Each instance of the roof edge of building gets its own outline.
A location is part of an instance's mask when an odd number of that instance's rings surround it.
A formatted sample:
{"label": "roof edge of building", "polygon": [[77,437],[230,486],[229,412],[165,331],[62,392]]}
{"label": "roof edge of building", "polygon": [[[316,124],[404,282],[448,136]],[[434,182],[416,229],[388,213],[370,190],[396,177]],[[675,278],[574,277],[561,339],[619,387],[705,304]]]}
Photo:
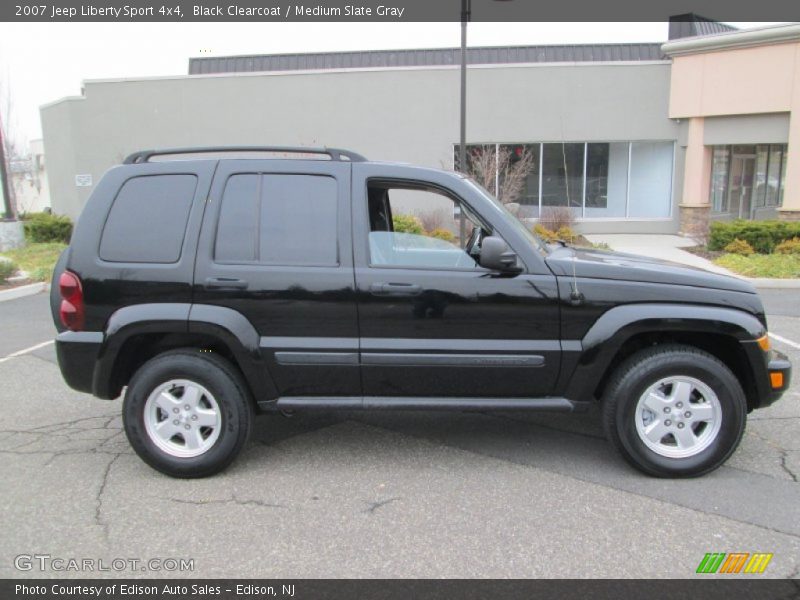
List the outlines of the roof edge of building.
{"label": "roof edge of building", "polygon": [[[460,65],[424,65],[420,66],[411,66],[387,67],[383,66],[273,71],[229,72],[165,75],[87,79],[81,82],[85,85],[117,83],[131,83],[160,80],[193,80],[210,78],[267,77],[276,77],[302,75],[379,72],[459,70]],[[658,60],[570,61],[478,64],[468,64],[468,70],[479,69],[512,68],[569,67],[637,66],[659,65],[671,63],[667,58]],[[85,96],[73,96],[50,102],[52,104],[69,99],[81,99]]]}
{"label": "roof edge of building", "polygon": [[[215,56],[197,56],[189,57],[189,61],[195,61],[199,62],[223,59],[240,59],[283,58],[303,56],[355,55],[391,53],[440,52],[453,52],[460,53],[460,47],[454,46],[443,46],[441,47],[404,48],[390,48],[370,50],[354,50],[332,51],[271,53],[267,54],[255,54],[251,53]],[[589,47],[656,46],[660,42],[624,42],[561,44],[535,44],[501,45],[474,45],[468,47],[468,51],[497,50],[519,50],[524,49]]]}
{"label": "roof edge of building", "polygon": [[78,101],[86,99],[85,95],[72,95],[68,96],[65,96],[52,101],[47,102],[39,106],[39,110],[46,109],[57,105],[74,101]]}
{"label": "roof edge of building", "polygon": [[800,41],[800,23],[781,25],[772,25],[739,31],[725,32],[711,35],[680,39],[664,43],[661,47],[662,52],[666,55],[671,57],[720,50],[743,48],[761,45],[768,45],[796,41]]}

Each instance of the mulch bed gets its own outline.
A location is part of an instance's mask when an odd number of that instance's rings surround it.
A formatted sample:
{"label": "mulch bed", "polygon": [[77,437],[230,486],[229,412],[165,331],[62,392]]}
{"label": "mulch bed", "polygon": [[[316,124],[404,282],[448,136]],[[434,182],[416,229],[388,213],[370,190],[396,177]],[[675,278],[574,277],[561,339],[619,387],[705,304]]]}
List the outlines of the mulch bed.
{"label": "mulch bed", "polygon": [[726,253],[722,251],[714,251],[708,250],[706,246],[693,246],[689,247],[684,247],[680,249],[706,259],[712,261],[720,257]]}

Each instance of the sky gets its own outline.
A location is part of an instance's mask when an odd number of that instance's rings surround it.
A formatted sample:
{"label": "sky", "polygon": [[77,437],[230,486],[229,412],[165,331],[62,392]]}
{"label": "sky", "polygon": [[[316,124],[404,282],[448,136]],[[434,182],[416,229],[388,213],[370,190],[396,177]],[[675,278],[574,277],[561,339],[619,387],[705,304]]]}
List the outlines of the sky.
{"label": "sky", "polygon": [[[20,24],[0,23],[0,106],[9,131],[20,147],[41,136],[39,106],[65,97],[80,95],[82,80],[111,78],[129,78],[187,74],[189,57],[304,52],[451,47],[460,46],[460,23],[446,23],[26,23]],[[468,42],[470,46],[587,43],[662,42],[667,40],[668,23],[473,23],[469,25]],[[731,23],[742,28],[764,25],[768,23]],[[10,95],[10,115],[5,114]]]}

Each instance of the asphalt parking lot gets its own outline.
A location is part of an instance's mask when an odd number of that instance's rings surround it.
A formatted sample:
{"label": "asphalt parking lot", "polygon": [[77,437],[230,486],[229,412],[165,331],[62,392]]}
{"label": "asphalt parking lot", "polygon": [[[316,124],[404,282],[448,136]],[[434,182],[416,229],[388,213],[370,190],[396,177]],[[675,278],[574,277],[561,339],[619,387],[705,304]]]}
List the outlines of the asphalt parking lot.
{"label": "asphalt parking lot", "polygon": [[[706,552],[767,552],[775,554],[764,576],[797,578],[800,571],[800,386],[796,382],[783,399],[771,408],[751,414],[743,444],[725,467],[700,479],[677,481],[647,478],[625,465],[604,441],[596,414],[574,416],[386,413],[259,417],[251,445],[224,474],[206,480],[173,480],[152,470],[133,454],[121,429],[120,401],[103,401],[69,390],[61,379],[51,343],[19,356],[8,356],[53,338],[46,294],[0,303],[0,497],[4,527],[0,540],[0,577],[154,576],[315,578],[336,577],[691,577]],[[33,554],[102,560],[194,559],[194,571],[143,571],[139,568],[97,573],[17,570],[14,557]],[[799,366],[800,319],[799,290],[763,290],[772,332],[784,340],[772,342]]]}

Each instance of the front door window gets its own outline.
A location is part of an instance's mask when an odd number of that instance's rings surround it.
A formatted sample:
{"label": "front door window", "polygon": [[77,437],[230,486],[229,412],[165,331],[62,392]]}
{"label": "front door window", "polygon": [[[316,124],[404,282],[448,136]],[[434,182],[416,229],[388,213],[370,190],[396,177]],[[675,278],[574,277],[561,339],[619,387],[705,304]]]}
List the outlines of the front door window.
{"label": "front door window", "polygon": [[[396,185],[371,182],[368,189],[368,203],[370,230],[368,236],[370,265],[374,267],[396,267],[430,269],[457,269],[472,270],[481,269],[477,260],[480,248],[477,234],[481,225],[468,209],[448,196],[436,190],[419,187],[401,187]],[[465,236],[460,240],[460,233],[463,229]]]}
{"label": "front door window", "polygon": [[753,219],[774,218],[774,210],[782,204],[783,184],[787,146],[779,144],[760,144],[758,145],[733,145],[713,147],[710,200],[713,213],[730,218]]}

